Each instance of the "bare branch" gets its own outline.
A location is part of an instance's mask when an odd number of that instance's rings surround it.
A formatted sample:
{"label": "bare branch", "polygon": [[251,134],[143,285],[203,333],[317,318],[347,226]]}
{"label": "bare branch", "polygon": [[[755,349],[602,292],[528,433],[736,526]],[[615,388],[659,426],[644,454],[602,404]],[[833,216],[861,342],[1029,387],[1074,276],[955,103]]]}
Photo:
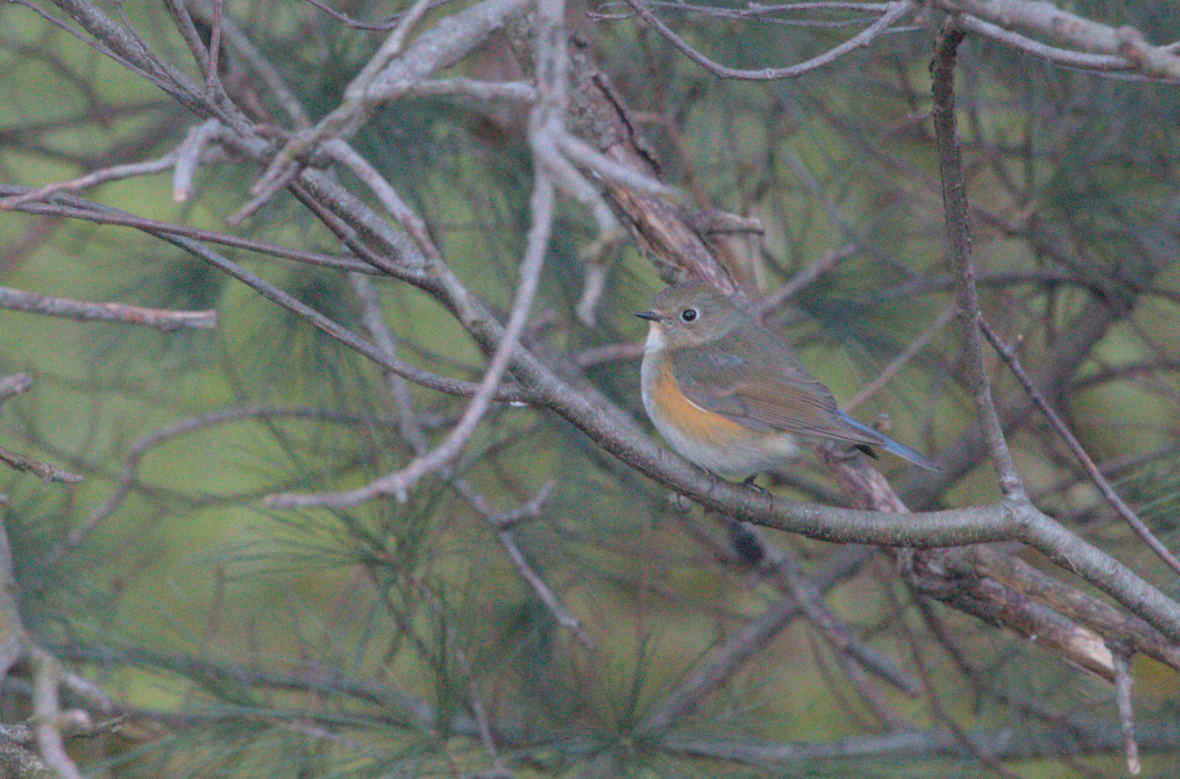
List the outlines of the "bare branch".
{"label": "bare branch", "polygon": [[[316,311],[281,289],[185,235],[189,230],[173,225],[135,218],[105,207],[93,206],[94,211],[78,211],[56,207],[52,210],[88,219],[132,226],[182,248],[256,290],[266,298],[308,320],[312,325],[377,363],[398,373],[411,381],[451,394],[473,396],[478,390],[479,385],[438,376],[419,369],[405,362],[386,358],[370,344],[334,321]],[[501,386],[494,394],[495,400],[526,402],[530,394],[516,389]],[[40,204],[27,204],[23,210],[40,211],[46,208]]]}
{"label": "bare branch", "polygon": [[407,87],[404,94],[409,96],[452,95],[467,96],[486,101],[505,101],[517,103],[533,103],[537,98],[537,92],[533,85],[522,81],[506,82],[488,82],[459,77],[453,78],[425,80],[417,84]]}
{"label": "bare branch", "polygon": [[945,308],[926,329],[881,370],[879,374],[853,397],[843,404],[846,411],[854,409],[884,387],[895,374],[915,357],[951,320],[958,312],[957,306],[951,305]]}
{"label": "bare branch", "polygon": [[52,464],[23,456],[0,447],[0,462],[15,470],[23,472],[28,471],[38,476],[47,482],[77,483],[83,480],[83,477],[60,468]]}
{"label": "bare branch", "polygon": [[21,372],[0,378],[0,405],[6,402],[10,399],[29,390],[32,386],[33,382],[31,377],[28,373]]}
{"label": "bare branch", "polygon": [[511,530],[497,530],[497,537],[514,566],[545,606],[554,616],[560,625],[568,630],[587,648],[593,648],[593,643],[583,627],[581,621],[568,610],[548,585],[533,569],[517,544]]}
{"label": "bare branch", "polygon": [[158,159],[148,162],[119,165],[101,169],[70,181],[52,184],[14,196],[9,196],[0,201],[0,210],[14,210],[29,202],[44,200],[56,192],[77,192],[106,182],[123,180],[128,178],[159,173],[172,168],[176,163],[179,154],[174,151]]}
{"label": "bare branch", "polygon": [[952,19],[940,33],[930,67],[934,103],[932,112],[938,143],[940,172],[945,216],[952,260],[959,277],[958,305],[964,321],[964,338],[967,355],[970,386],[976,408],[1003,493],[1010,500],[1027,501],[1026,493],[1012,460],[995,405],[983,357],[980,328],[981,316],[971,249],[971,240],[966,193],[955,113],[954,72],[958,48],[966,34]]}
{"label": "bare branch", "polygon": [[[511,529],[521,522],[539,517],[543,506],[554,486],[553,482],[547,483],[527,502],[517,510],[505,513],[496,510],[488,500],[463,479],[457,476],[448,464],[439,467],[439,475],[448,481],[491,525],[510,560],[521,576],[562,626],[571,631],[585,646],[590,647],[591,642],[581,623],[561,602],[548,585],[534,570],[517,544]],[[353,287],[362,303],[365,326],[377,346],[392,357],[395,352],[395,341],[380,313],[379,301],[374,286],[368,278],[355,275],[351,278]],[[415,415],[404,381],[393,373],[387,373],[387,382],[399,414],[401,434],[409,441],[414,452],[420,457],[428,452],[428,445]]]}
{"label": "bare branch", "polygon": [[679,190],[648,177],[601,154],[584,142],[568,134],[563,131],[556,134],[556,142],[561,151],[573,161],[591,170],[616,184],[621,185],[646,194],[674,199],[680,199],[684,196]]}
{"label": "bare branch", "polygon": [[1180,575],[1180,561],[1155,535],[1116,491],[1058,414],[1046,401],[1029,378],[1013,349],[1001,341],[985,320],[981,318],[980,325],[984,334],[993,347],[1001,356],[1016,376],[1032,400],[1076,458],[1105,499],[1148,547],[1176,573]]}
{"label": "bare branch", "polygon": [[235,219],[241,219],[293,176],[293,162],[330,137],[348,141],[367,120],[369,112],[380,103],[394,100],[409,88],[423,82],[429,75],[461,58],[484,40],[491,31],[503,25],[509,17],[524,12],[528,0],[485,0],[463,11],[442,18],[435,26],[418,36],[400,57],[407,33],[430,7],[430,0],[417,0],[411,12],[400,19],[397,27],[386,40],[379,52],[346,88],[343,103],[312,129],[302,134],[284,148],[272,161],[267,171],[252,188],[253,200],[235,214]]}
{"label": "bare branch", "polygon": [[310,121],[302,104],[285,82],[278,70],[258,48],[246,33],[226,14],[222,12],[222,3],[211,0],[196,0],[194,11],[215,30],[219,31],[228,48],[232,49],[264,83],[273,97],[285,112],[293,126],[298,129],[304,129],[310,126]]}
{"label": "bare branch", "polygon": [[686,42],[652,12],[642,0],[627,0],[631,7],[649,24],[690,59],[718,77],[747,80],[767,81],[798,77],[829,64],[850,52],[867,46],[914,9],[914,3],[908,0],[884,4],[879,18],[865,29],[848,40],[809,60],[791,66],[753,70],[734,69],[714,62]]}
{"label": "bare branch", "polygon": [[64,670],[56,659],[43,650],[33,646],[32,653],[34,672],[33,702],[34,706],[34,722],[40,754],[59,779],[82,779],[82,773],[67,752],[63,737],[63,729],[89,725],[89,717],[79,709],[67,713],[61,711],[58,688],[64,677]]}
{"label": "bare branch", "polygon": [[950,12],[969,14],[1005,28],[1021,27],[1046,37],[1069,41],[1085,51],[1120,56],[1128,66],[1151,78],[1165,78],[1180,81],[1180,57],[1166,48],[1152,45],[1144,40],[1141,32],[1129,26],[1113,27],[1058,8],[1053,3],[1042,0],[936,0],[935,4]]}
{"label": "bare branch", "polygon": [[966,30],[997,41],[1013,48],[1057,65],[1084,70],[1092,70],[1116,73],[1130,73],[1135,77],[1149,80],[1150,76],[1134,73],[1135,66],[1130,60],[1118,55],[1088,53],[1053,47],[1014,32],[971,15],[963,15],[960,22]]}
{"label": "bare branch", "polygon": [[195,173],[202,160],[203,155],[210,142],[222,136],[223,128],[220,122],[211,119],[195,127],[191,128],[186,137],[175,153],[176,163],[173,179],[173,202],[182,203],[187,200],[192,190]]}
{"label": "bare branch", "polygon": [[422,477],[448,463],[457,456],[475,429],[496,393],[526,321],[529,308],[538,283],[552,224],[554,201],[553,187],[546,176],[539,172],[536,178],[533,202],[533,224],[520,274],[521,281],[505,333],[481,382],[463,416],[443,442],[434,451],[418,458],[406,468],[386,476],[358,489],[330,495],[273,495],[266,501],[274,508],[302,508],[314,506],[347,507],[384,495],[393,495],[400,501],[407,500],[409,488]]}
{"label": "bare branch", "polygon": [[[301,262],[313,265],[370,274],[381,272],[373,264],[353,258],[292,249],[275,244],[213,231],[140,217],[103,206],[93,201],[58,195],[48,202],[25,202],[32,189],[0,185],[0,208],[28,213],[72,218],[106,225],[131,227],[150,234],[164,232],[193,239],[247,250],[264,256]],[[18,199],[23,202],[15,204]]]}
{"label": "bare branch", "polygon": [[1138,775],[1141,771],[1141,764],[1139,756],[1139,748],[1134,731],[1134,714],[1131,693],[1132,679],[1129,659],[1120,652],[1115,652],[1116,700],[1119,716],[1119,720],[1124,742],[1124,751],[1128,772],[1132,775]]}
{"label": "bare branch", "polygon": [[138,72],[186,107],[203,116],[215,116],[242,136],[251,136],[248,120],[227,101],[216,102],[204,98],[202,91],[178,69],[155,54],[139,35],[116,22],[96,5],[88,0],[55,0],[56,4],[68,13],[72,19],[87,30],[117,62]]}
{"label": "bare branch", "polygon": [[155,328],[167,332],[182,328],[201,329],[215,329],[219,323],[215,310],[197,311],[174,311],[148,308],[113,302],[99,303],[61,298],[25,292],[0,286],[0,308],[85,321],[104,321]]}

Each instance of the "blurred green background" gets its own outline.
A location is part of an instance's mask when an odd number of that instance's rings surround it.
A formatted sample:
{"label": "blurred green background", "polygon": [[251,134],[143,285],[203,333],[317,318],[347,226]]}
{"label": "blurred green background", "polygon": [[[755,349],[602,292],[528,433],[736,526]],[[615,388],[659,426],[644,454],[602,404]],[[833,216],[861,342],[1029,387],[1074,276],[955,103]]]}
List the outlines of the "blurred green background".
{"label": "blurred green background", "polygon": [[[267,494],[352,489],[407,464],[413,455],[386,380],[371,363],[188,254],[129,228],[0,211],[3,286],[58,296],[219,313],[216,331],[158,331],[0,311],[0,369],[32,374],[34,389],[4,404],[0,446],[85,476],[79,485],[44,484],[29,474],[0,472],[26,622],[40,642],[112,695],[127,720],[118,732],[72,745],[82,765],[103,776],[493,776],[500,769],[519,777],[966,776],[1003,772],[979,756],[924,740],[910,751],[884,737],[962,731],[990,746],[1015,740],[1002,770],[1028,777],[1123,775],[1119,743],[1097,745],[1092,732],[1118,733],[1111,688],[1002,630],[915,598],[886,555],[872,555],[828,592],[827,604],[869,646],[920,679],[930,692],[911,699],[849,663],[801,619],[784,628],[665,731],[642,728],[696,668],[785,596],[726,552],[725,529],[597,448],[569,424],[537,408],[494,407],[454,470],[498,510],[512,511],[553,482],[539,515],[511,530],[528,564],[580,622],[590,646],[557,621],[513,565],[489,523],[450,481],[424,479],[408,497],[337,511],[271,511]],[[1037,374],[1053,375],[1051,400],[1165,542],[1176,548],[1177,400],[1177,93],[1175,86],[1063,69],[972,37],[963,49],[958,101],[985,314]],[[567,19],[625,98],[673,182],[699,203],[762,220],[765,235],[724,237],[758,288],[772,291],[831,251],[848,253],[773,319],[818,377],[846,402],[953,302],[929,105],[928,58],[940,14],[925,14],[834,64],[792,81],[748,83],[715,80],[633,19],[599,21],[574,4]],[[532,163],[524,134],[527,110],[457,97],[406,97],[380,109],[354,144],[425,220],[455,274],[498,311],[510,306],[528,224]],[[36,187],[171,152],[198,118],[24,4],[0,8],[0,176],[8,186]],[[569,356],[642,340],[642,323],[632,317],[662,285],[647,259],[630,244],[613,261],[593,327],[574,316],[585,273],[578,252],[595,237],[585,209],[563,200],[527,342]],[[239,226],[226,226],[260,171],[250,163],[205,165],[187,202],[176,205],[167,173],[90,187],[79,195],[142,217],[243,236],[300,251],[345,255],[339,241],[290,194],[281,193]],[[258,0],[224,7],[316,121],[332,108],[386,33],[353,28],[309,4]],[[893,437],[932,454],[955,446],[974,426],[956,328],[948,325],[854,415],[866,422],[887,411]],[[1113,517],[1041,418],[1027,417],[1009,431],[1018,463],[1038,504],[1175,596],[1177,582]],[[826,24],[783,24],[665,11],[689,43],[734,68],[791,64],[841,42],[855,13],[810,13]],[[382,311],[403,360],[442,375],[478,381],[486,358],[447,310],[403,281],[374,277]],[[362,333],[361,306],[344,272],[225,246],[221,252],[348,328]],[[1148,776],[1173,776],[1179,684],[1171,669],[1140,659],[1135,698]],[[991,467],[985,459],[933,494],[895,460],[883,460],[915,510],[985,503],[998,497]],[[1180,37],[1175,4],[1140,0],[1127,4],[1076,2],[1072,10],[1168,43]],[[164,5],[112,5],[158,54],[203,83]],[[593,363],[579,376],[639,421],[637,351]],[[272,96],[227,39],[224,81],[240,105],[257,105],[256,122],[284,123]],[[407,391],[428,442],[442,440],[466,402],[410,385]],[[447,73],[488,79],[520,77],[505,41],[498,36]],[[1120,311],[1074,366],[1053,364],[1096,300]],[[838,502],[840,493],[809,461],[771,484],[785,498]],[[111,496],[130,454],[143,454],[126,497],[73,549],[52,551]],[[841,549],[792,536],[767,535],[819,572]],[[796,744],[800,759],[721,759],[723,745]],[[6,722],[29,715],[19,673],[2,688]],[[376,24],[402,8],[358,0],[336,10]],[[993,358],[996,395],[1004,404],[1021,390]],[[828,742],[849,747],[844,755],[810,759]],[[343,170],[339,180],[366,201],[370,194]],[[224,415],[179,431],[174,426],[213,412]],[[456,10],[445,4],[427,16],[426,27]]]}

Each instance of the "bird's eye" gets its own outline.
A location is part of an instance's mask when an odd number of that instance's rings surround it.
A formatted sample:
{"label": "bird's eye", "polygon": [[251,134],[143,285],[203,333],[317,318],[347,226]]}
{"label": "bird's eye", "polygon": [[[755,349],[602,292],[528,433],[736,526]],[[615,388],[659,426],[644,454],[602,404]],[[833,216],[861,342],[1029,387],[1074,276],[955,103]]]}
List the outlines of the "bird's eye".
{"label": "bird's eye", "polygon": [[698,311],[694,308],[687,308],[681,311],[680,317],[685,323],[693,322],[698,316]]}

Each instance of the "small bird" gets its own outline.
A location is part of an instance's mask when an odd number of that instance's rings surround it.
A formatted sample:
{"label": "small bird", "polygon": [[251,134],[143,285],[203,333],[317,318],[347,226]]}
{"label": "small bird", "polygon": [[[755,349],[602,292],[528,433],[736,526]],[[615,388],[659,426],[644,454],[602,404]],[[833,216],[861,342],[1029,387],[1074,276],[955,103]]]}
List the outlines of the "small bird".
{"label": "small bird", "polygon": [[642,399],[649,417],[671,447],[694,463],[725,478],[740,479],[771,470],[800,455],[803,447],[829,442],[842,442],[871,454],[874,445],[927,469],[939,470],[931,460],[841,412],[832,393],[810,374],[789,345],[745,310],[703,282],[693,281],[670,286],[654,297],[649,310],[635,314],[650,323],[641,370]]}

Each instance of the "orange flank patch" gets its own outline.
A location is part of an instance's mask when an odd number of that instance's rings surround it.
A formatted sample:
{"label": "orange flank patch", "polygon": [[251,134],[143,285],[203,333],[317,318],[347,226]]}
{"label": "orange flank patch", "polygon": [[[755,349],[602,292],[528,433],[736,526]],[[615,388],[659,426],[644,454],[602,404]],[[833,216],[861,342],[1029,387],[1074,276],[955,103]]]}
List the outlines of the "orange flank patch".
{"label": "orange flank patch", "polygon": [[666,423],[675,427],[683,438],[691,440],[704,440],[713,445],[723,444],[730,441],[747,439],[754,433],[750,429],[719,414],[704,409],[693,403],[683,394],[671,370],[660,371],[652,391],[652,398],[656,407]]}

